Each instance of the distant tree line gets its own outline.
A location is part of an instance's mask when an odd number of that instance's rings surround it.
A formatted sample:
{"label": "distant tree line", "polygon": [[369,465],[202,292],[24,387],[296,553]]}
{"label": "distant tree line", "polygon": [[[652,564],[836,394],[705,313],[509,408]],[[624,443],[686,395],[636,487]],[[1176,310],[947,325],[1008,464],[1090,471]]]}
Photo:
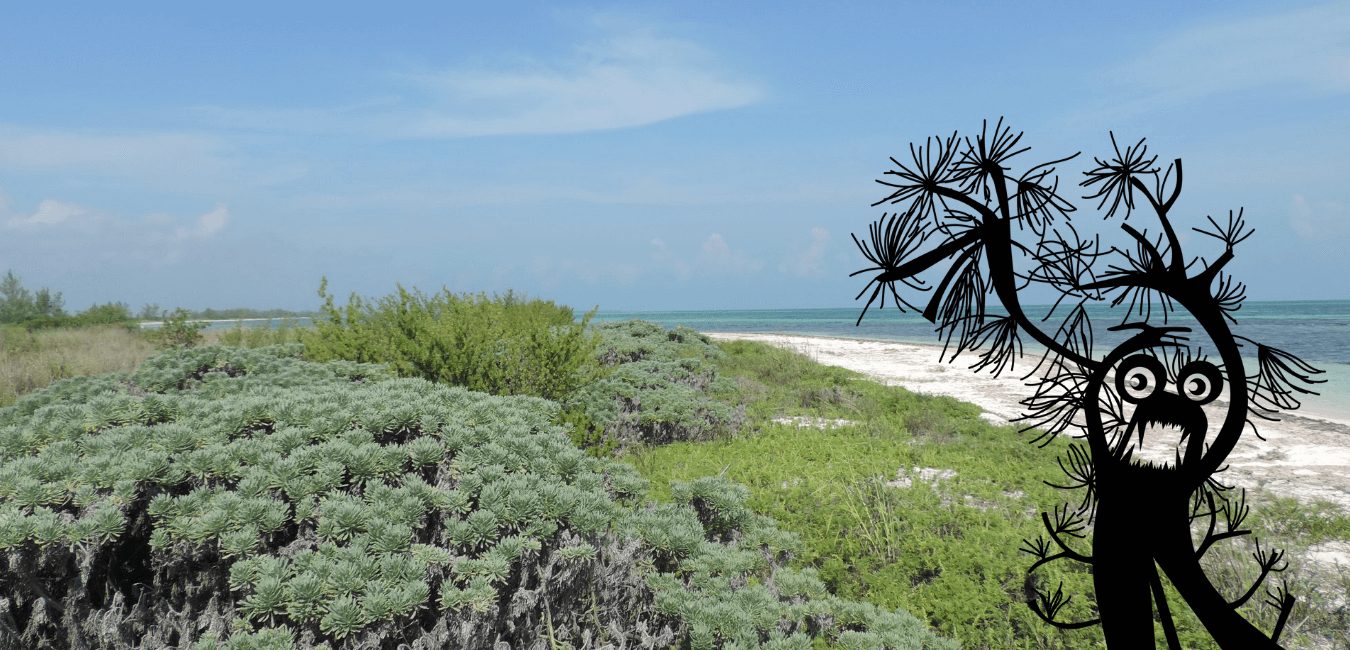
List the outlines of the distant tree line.
{"label": "distant tree line", "polygon": [[60,292],[54,292],[46,287],[32,291],[23,286],[20,278],[12,271],[8,271],[0,282],[0,324],[21,325],[30,328],[129,323],[134,319],[128,305],[120,302],[112,302],[94,305],[81,312],[70,314],[65,311],[63,298]]}
{"label": "distant tree line", "polygon": [[[70,313],[65,310],[62,294],[45,287],[32,291],[24,286],[20,277],[10,269],[0,281],[0,324],[22,326],[31,329],[51,327],[123,324],[131,324],[140,320],[160,320],[168,318],[168,311],[155,304],[145,305],[135,313],[127,303],[116,301],[95,305],[76,313]],[[209,309],[186,312],[187,318],[195,320],[230,320],[252,318],[288,318],[309,316],[310,312],[297,312],[279,309],[261,309],[235,308],[231,309]]]}

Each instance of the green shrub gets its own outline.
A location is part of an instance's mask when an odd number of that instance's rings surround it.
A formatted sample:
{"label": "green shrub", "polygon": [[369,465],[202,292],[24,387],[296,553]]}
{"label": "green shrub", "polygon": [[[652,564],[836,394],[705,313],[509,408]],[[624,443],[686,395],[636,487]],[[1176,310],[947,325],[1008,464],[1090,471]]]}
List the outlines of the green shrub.
{"label": "green shrub", "polygon": [[201,331],[207,327],[207,323],[190,320],[190,314],[186,309],[178,308],[171,312],[165,312],[162,316],[162,321],[160,327],[147,331],[147,337],[158,346],[169,348],[183,348],[195,346],[202,342],[203,338]]}
{"label": "green shrub", "polygon": [[578,390],[567,402],[568,420],[575,427],[577,443],[597,446],[606,450],[640,444],[660,444],[683,440],[702,440],[737,430],[744,412],[719,399],[717,395],[733,392],[730,383],[718,377],[716,362],[722,357],[720,351],[703,335],[684,327],[668,330],[660,325],[643,321],[625,321],[603,324],[595,328],[601,337],[596,354],[598,360],[610,368],[608,374]]}
{"label": "green shrub", "polygon": [[344,359],[361,362],[386,363],[402,376],[418,377],[500,395],[529,395],[562,400],[593,377],[597,367],[593,358],[595,339],[585,331],[594,310],[575,320],[572,310],[549,301],[524,299],[510,292],[490,297],[484,294],[454,294],[445,289],[433,296],[399,287],[397,293],[372,301],[353,295],[344,307],[338,308],[324,281],[319,292],[325,303],[313,329],[302,333],[307,357],[316,360]]}
{"label": "green shrub", "polygon": [[30,330],[47,328],[107,325],[134,325],[130,309],[125,303],[115,302],[94,305],[75,315],[69,315],[64,308],[64,301],[60,292],[54,292],[47,288],[31,291],[23,286],[20,278],[9,270],[0,281],[0,323],[21,325]]}
{"label": "green shrub", "polygon": [[96,304],[70,318],[68,324],[76,326],[105,325],[125,325],[136,326],[129,305],[119,302],[111,302],[103,304]]}

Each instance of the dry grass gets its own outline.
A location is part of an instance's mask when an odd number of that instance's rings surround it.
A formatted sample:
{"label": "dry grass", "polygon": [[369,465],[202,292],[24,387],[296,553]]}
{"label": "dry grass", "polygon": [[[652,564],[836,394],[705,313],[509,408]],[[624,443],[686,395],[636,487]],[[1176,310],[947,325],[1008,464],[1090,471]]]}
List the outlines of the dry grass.
{"label": "dry grass", "polygon": [[154,352],[155,347],[139,334],[118,326],[99,326],[82,328],[68,328],[30,332],[18,327],[0,327],[0,407],[13,403],[20,395],[45,387],[56,380],[78,376],[131,371]]}

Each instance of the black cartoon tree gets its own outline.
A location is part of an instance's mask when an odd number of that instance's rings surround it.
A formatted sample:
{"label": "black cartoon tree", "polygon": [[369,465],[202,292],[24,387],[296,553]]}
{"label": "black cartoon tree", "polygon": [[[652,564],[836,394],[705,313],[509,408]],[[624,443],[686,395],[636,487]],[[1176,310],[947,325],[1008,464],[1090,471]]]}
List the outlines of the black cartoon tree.
{"label": "black cartoon tree", "polygon": [[[1209,581],[1200,561],[1216,542],[1245,535],[1246,495],[1219,481],[1225,460],[1248,428],[1257,436],[1255,422],[1298,407],[1319,371],[1289,353],[1234,334],[1245,288],[1224,271],[1237,245],[1252,234],[1239,212],[1192,229],[1216,241],[1217,256],[1187,259],[1171,214],[1182,188],[1181,159],[1159,168],[1142,141],[1121,151],[1112,134],[1113,154],[1096,162],[1081,183],[1107,219],[1120,215],[1123,245],[1103,248],[1100,235],[1086,236],[1073,222],[1074,205],[1062,195],[1055,168],[1078,155],[1028,166],[1016,175],[1010,163],[1028,151],[1017,134],[1000,122],[972,137],[930,137],[878,180],[890,193],[874,205],[899,206],[871,225],[868,238],[854,240],[871,265],[853,274],[871,277],[857,298],[868,297],[858,322],[875,303],[918,311],[935,326],[952,358],[967,352],[975,355],[974,370],[999,373],[1012,369],[1026,338],[1046,350],[1030,373],[1024,421],[1043,447],[1065,432],[1077,438],[1058,460],[1068,479],[1057,487],[1082,492],[1072,503],[1041,514],[1045,532],[1021,548],[1034,558],[1028,573],[1057,561],[1085,563],[1092,572],[1097,618],[1072,622],[1059,618],[1066,599],[1061,589],[1033,588],[1028,605],[1047,623],[1064,629],[1099,625],[1110,649],[1155,647],[1155,611],[1170,648],[1180,647],[1160,571],[1222,649],[1275,648],[1296,599],[1282,585],[1265,588],[1267,603],[1279,612],[1273,629],[1263,632],[1238,611],[1260,591],[1268,575],[1284,570],[1283,553],[1256,545],[1260,576],[1242,596],[1230,601]],[[1125,315],[1110,331],[1122,341],[1106,350],[1095,350],[1090,311]],[[1021,299],[1039,292],[1055,301],[1044,313],[1029,313]],[[1161,456],[1145,445],[1145,437],[1174,441]],[[1254,370],[1244,367],[1244,356],[1257,359]]]}

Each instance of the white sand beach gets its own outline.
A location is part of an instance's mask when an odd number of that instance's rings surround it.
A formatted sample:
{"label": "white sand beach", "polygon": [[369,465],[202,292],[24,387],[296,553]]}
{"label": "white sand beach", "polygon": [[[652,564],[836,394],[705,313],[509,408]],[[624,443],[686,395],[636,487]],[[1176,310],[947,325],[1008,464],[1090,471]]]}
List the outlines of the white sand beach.
{"label": "white sand beach", "polygon": [[[889,385],[899,386],[918,393],[946,395],[980,406],[989,421],[1005,425],[1023,413],[1019,401],[1031,393],[1020,377],[1035,364],[1038,357],[1029,355],[1017,363],[1018,372],[1008,372],[998,379],[975,374],[967,368],[971,361],[963,358],[953,363],[939,362],[940,346],[814,336],[708,332],[709,337],[720,340],[754,340],[797,351],[821,363],[852,369]],[[1350,422],[1330,416],[1300,410],[1294,414],[1284,414],[1279,422],[1261,422],[1259,429],[1264,442],[1248,431],[1229,458],[1229,469],[1219,477],[1226,483],[1310,502],[1322,500],[1336,504],[1343,512],[1350,512]]]}

